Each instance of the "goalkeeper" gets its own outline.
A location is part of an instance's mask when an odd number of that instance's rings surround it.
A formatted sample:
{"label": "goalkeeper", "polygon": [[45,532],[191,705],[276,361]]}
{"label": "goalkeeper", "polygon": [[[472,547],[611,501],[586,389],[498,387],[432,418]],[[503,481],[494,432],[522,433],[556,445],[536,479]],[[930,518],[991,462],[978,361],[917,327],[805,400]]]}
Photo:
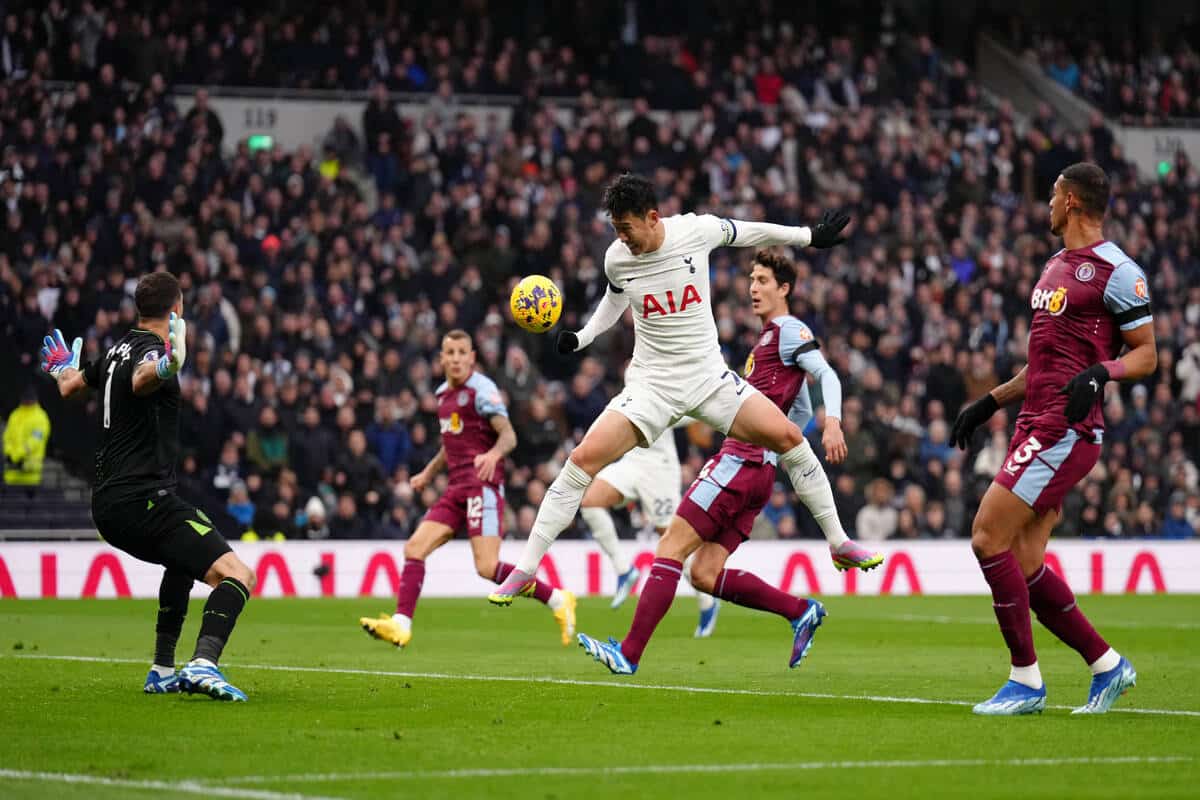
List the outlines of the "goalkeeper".
{"label": "goalkeeper", "polygon": [[[233,552],[206,514],[176,496],[179,437],[180,388],[177,376],[186,359],[186,325],[182,316],[182,296],[178,280],[168,272],[155,272],[142,277],[134,291],[139,322],[112,347],[81,370],[79,364],[82,340],[77,337],[69,348],[60,330],[45,338],[41,368],[54,377],[64,398],[89,389],[99,393],[100,417],[91,514],[105,541],[141,560],[165,566],[160,588],[154,659],[143,689],[148,693],[202,693],[221,700],[245,701],[247,695],[227,681],[218,667],[219,657],[254,586],[255,575]],[[189,596],[195,579],[212,586],[204,611],[193,659],[176,674],[175,649],[185,619]]]}

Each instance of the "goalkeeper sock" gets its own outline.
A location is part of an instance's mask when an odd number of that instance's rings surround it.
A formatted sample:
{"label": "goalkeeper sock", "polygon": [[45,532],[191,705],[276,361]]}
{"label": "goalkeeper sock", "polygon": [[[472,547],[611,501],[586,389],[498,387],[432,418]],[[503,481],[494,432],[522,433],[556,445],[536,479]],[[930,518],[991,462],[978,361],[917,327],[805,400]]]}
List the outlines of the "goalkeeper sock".
{"label": "goalkeeper sock", "polygon": [[216,665],[240,614],[249,598],[249,592],[241,582],[234,578],[229,577],[222,580],[212,591],[205,605],[200,631],[193,659],[203,659]]}
{"label": "goalkeeper sock", "polygon": [[821,529],[829,545],[835,548],[850,540],[840,522],[828,477],[808,442],[804,441],[779,457],[780,462],[786,469],[799,499],[809,510]]}
{"label": "goalkeeper sock", "polygon": [[612,517],[608,509],[596,507],[583,507],[580,512],[583,519],[591,531],[592,537],[596,543],[609,558],[617,575],[621,576],[626,574],[632,567],[628,557],[622,550]]}
{"label": "goalkeeper sock", "polygon": [[571,524],[578,510],[584,493],[594,479],[569,459],[547,490],[539,509],[528,540],[516,564],[516,569],[527,575],[534,575],[543,557],[563,530]]}
{"label": "goalkeeper sock", "polygon": [[[173,673],[176,647],[188,610],[188,601],[193,579],[185,574],[165,570],[159,589],[159,605],[156,626],[156,638],[153,662],[160,675]],[[161,669],[168,670],[164,674]]]}

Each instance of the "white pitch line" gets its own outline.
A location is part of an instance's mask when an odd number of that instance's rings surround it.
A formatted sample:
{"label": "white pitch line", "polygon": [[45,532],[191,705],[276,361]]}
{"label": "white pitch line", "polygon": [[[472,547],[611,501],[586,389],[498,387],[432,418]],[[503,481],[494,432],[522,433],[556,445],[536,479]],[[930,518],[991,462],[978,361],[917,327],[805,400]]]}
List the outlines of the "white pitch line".
{"label": "white pitch line", "polygon": [[[612,680],[587,680],[538,676],[488,675],[376,670],[326,667],[314,667],[236,663],[225,664],[236,669],[269,670],[281,672],[354,675],[374,677],[390,677],[481,682],[503,682],[666,691],[701,694],[867,701],[885,703],[933,705],[973,706],[975,702],[948,699],[859,694],[845,694],[689,686],[681,685],[636,683]],[[145,664],[145,659],[134,659],[80,656],[37,654],[10,656],[0,654],[0,658],[51,660],[92,663]],[[1200,711],[1175,709],[1133,708],[1113,708],[1110,712],[1167,716],[1200,717]],[[1048,709],[1073,710],[1076,706],[1064,705],[1047,705]]]}
{"label": "white pitch line", "polygon": [[[869,619],[890,620],[910,622],[926,622],[940,624],[948,624],[997,625],[994,618],[974,617],[959,617],[944,615],[929,615],[904,614],[891,616],[869,617]],[[1157,629],[1200,630],[1200,623],[1187,623],[1113,621],[1105,621],[1097,624],[1102,628],[1141,629]]]}
{"label": "white pitch line", "polygon": [[627,765],[584,767],[563,767],[487,768],[421,771],[389,771],[346,773],[316,773],[285,775],[253,775],[224,778],[224,783],[307,783],[370,780],[404,780],[565,776],[569,777],[647,774],[732,773],[770,771],[914,768],[993,767],[1014,766],[1018,767],[1041,766],[1157,764],[1192,762],[1192,756],[1119,756],[1110,758],[1100,757],[1029,758],[1001,760],[989,759],[961,759],[761,763]]}
{"label": "white pitch line", "polygon": [[162,791],[211,797],[237,798],[241,800],[340,800],[335,798],[293,793],[283,793],[265,790],[230,788],[192,780],[171,781],[150,779],[144,780],[110,778],[94,775],[18,770],[0,768],[0,781],[7,780],[59,783]]}

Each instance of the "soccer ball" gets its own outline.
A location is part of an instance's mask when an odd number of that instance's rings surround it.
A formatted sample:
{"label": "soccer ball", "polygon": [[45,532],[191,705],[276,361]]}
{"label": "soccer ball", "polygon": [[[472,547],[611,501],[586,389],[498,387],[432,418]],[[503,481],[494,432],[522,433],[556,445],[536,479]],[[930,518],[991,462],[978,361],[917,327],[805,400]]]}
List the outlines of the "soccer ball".
{"label": "soccer ball", "polygon": [[540,275],[531,275],[522,279],[513,290],[510,299],[510,306],[514,321],[524,330],[535,333],[541,333],[551,329],[557,322],[562,312],[562,293],[550,278]]}

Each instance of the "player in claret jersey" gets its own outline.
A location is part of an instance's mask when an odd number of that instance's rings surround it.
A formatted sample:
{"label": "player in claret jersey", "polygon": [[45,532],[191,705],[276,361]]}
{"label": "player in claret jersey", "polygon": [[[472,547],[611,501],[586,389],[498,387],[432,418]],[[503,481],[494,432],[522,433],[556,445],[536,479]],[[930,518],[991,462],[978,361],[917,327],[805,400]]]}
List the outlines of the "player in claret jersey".
{"label": "player in claret jersey", "polygon": [[[141,278],[134,293],[139,322],[102,356],[79,371],[80,338],[68,349],[60,331],[45,339],[42,368],[55,377],[64,398],[91,389],[100,393],[101,414],[91,511],[98,531],[107,542],[141,560],[165,566],[160,588],[154,661],[144,685],[145,693],[203,693],[220,700],[246,701],[246,695],[226,680],[217,663],[255,584],[255,574],[234,553],[206,514],[176,496],[180,393],[177,375],[186,359],[186,332],[179,281],[167,272],[155,272]],[[177,673],[174,668],[175,647],[184,623],[190,592],[196,579],[214,587],[205,605],[193,659]]]}
{"label": "player in claret jersey", "polygon": [[1056,179],[1050,205],[1050,228],[1066,245],[1049,260],[1030,298],[1033,312],[1026,365],[1017,376],[959,412],[951,439],[965,450],[974,431],[1000,407],[1023,401],[1007,458],[982,501],[974,521],[971,543],[993,595],[995,615],[1011,655],[1011,677],[994,697],[975,706],[977,714],[1008,715],[1039,712],[1045,707],[1046,693],[1033,645],[1030,609],[1049,630],[1083,657],[1093,674],[1088,701],[1074,713],[1104,713],[1137,678],[1131,663],[1108,645],[1083,614],[1066,582],[1043,563],[1048,539],[1060,517],[1064,495],[1091,470],[1100,455],[1104,423],[1100,402],[1107,381],[1137,380],[1153,373],[1157,363],[1147,279],[1141,268],[1115,244],[1104,239],[1102,228],[1109,197],[1109,181],[1102,168],[1083,162],[1066,168]]}
{"label": "player in claret jersey", "polygon": [[[404,547],[405,563],[400,576],[396,614],[360,618],[360,626],[375,638],[404,648],[410,641],[413,614],[423,584],[426,558],[465,528],[470,542],[478,575],[499,584],[513,568],[499,559],[504,503],[504,459],[518,443],[496,384],[475,369],[475,353],[469,333],[454,329],[444,336],[440,358],[446,381],[436,390],[442,447],[426,467],[409,481],[414,491],[421,492],[444,466],[449,470],[449,489],[428,512]],[[571,592],[555,589],[538,580],[525,593],[550,606],[560,627],[562,645],[569,644],[574,634],[576,598]]]}
{"label": "player in claret jersey", "polygon": [[[659,545],[655,565],[640,598],[630,631],[623,641],[602,641],[581,633],[580,646],[616,674],[635,673],[648,640],[671,604],[679,576],[677,564],[692,555],[690,578],[695,588],[736,604],[777,614],[790,622],[793,635],[789,666],[796,667],[812,645],[812,638],[826,612],[819,601],[802,599],[777,589],[748,571],[724,568],[727,559],[748,537],[755,519],[770,498],[775,484],[777,455],[767,448],[728,437],[688,490]],[[840,425],[841,386],[837,376],[819,351],[819,346],[808,326],[788,313],[788,299],[796,280],[796,269],[788,259],[760,250],[752,267],[750,292],[753,313],[762,321],[763,331],[744,368],[744,378],[802,430],[813,415],[806,379],[809,373],[820,382],[826,410],[823,445],[831,462],[840,463],[848,454]],[[823,528],[840,527],[830,490],[823,497],[805,493],[802,497]],[[855,565],[869,570],[883,561],[882,555],[870,554]]]}
{"label": "player in claret jersey", "polygon": [[[849,216],[828,211],[815,227],[794,227],[692,214],[660,217],[652,182],[626,173],[607,188],[602,202],[618,235],[605,254],[605,272],[610,286],[582,331],[558,333],[559,352],[577,352],[618,321],[626,308],[632,308],[636,342],[624,390],[612,400],[575,449],[546,494],[527,543],[512,575],[488,600],[505,606],[531,582],[543,555],[576,515],[583,495],[598,472],[637,445],[646,446],[686,414],[697,418],[723,433],[776,452],[801,498],[831,496],[827,477],[800,430],[784,413],[724,363],[711,307],[708,258],[713,248],[788,245],[827,248],[840,244]],[[861,566],[874,555],[850,542],[839,525],[822,525],[827,540],[848,565]],[[818,522],[837,518],[818,515]]]}

